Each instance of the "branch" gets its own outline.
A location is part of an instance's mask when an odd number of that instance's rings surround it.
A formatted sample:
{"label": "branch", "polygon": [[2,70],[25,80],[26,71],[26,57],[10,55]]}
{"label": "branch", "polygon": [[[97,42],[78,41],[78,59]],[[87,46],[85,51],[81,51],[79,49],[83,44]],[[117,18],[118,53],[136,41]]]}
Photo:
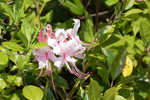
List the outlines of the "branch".
{"label": "branch", "polygon": [[[99,11],[98,16],[101,16],[109,13],[109,11],[102,11],[104,12],[100,12]],[[78,15],[79,19],[84,19],[86,17],[84,16],[79,16]],[[88,14],[92,17],[95,17],[96,15],[96,13],[92,14]]]}
{"label": "branch", "polygon": [[99,10],[100,0],[97,0],[97,4],[96,11],[96,23],[95,21],[96,25],[96,33],[98,31],[98,27],[99,19],[98,12]]}

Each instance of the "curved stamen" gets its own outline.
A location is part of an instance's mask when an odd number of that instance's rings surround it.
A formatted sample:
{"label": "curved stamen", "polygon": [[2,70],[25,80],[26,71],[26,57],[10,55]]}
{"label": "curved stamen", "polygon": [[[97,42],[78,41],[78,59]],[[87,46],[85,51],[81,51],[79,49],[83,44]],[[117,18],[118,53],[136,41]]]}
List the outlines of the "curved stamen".
{"label": "curved stamen", "polygon": [[82,79],[83,79],[88,75],[90,74],[88,73],[86,73],[86,74],[80,71],[76,66],[76,65],[73,64],[73,66],[71,68],[67,62],[65,63],[67,67],[67,68],[71,74],[73,74],[78,77]]}

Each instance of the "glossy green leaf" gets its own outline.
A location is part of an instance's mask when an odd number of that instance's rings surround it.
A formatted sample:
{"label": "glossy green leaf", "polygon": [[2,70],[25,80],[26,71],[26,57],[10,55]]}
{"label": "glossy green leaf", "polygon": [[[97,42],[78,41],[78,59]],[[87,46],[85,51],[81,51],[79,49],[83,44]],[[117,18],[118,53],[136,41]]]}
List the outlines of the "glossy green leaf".
{"label": "glossy green leaf", "polygon": [[126,4],[125,8],[126,10],[129,9],[134,5],[135,1],[136,0],[126,0]]}
{"label": "glossy green leaf", "polygon": [[91,18],[87,18],[85,24],[84,31],[83,29],[84,33],[84,40],[87,42],[93,42],[94,38],[93,33],[94,35],[94,32],[93,27],[94,29],[93,23]]}
{"label": "glossy green leaf", "polygon": [[25,97],[30,100],[42,100],[43,96],[43,91],[38,87],[31,85],[27,86],[26,85],[23,89],[23,93],[24,97]]}
{"label": "glossy green leaf", "polygon": [[104,93],[104,97],[103,100],[115,100],[115,99],[118,94],[118,90],[120,89],[119,85],[118,87],[114,87],[110,88]]}
{"label": "glossy green leaf", "polygon": [[142,13],[142,10],[140,9],[130,9],[132,10],[128,10],[125,14],[126,17],[130,15],[141,13]]}
{"label": "glossy green leaf", "polygon": [[102,88],[96,80],[93,80],[91,77],[90,83],[88,89],[88,94],[87,92],[89,99],[90,100],[102,100],[102,98],[101,94]]}
{"label": "glossy green leaf", "polygon": [[121,73],[124,66],[125,66],[126,54],[126,47],[122,46],[124,47],[120,47],[119,50],[119,52],[118,53],[114,59],[114,60],[111,67],[112,67],[111,70],[111,75],[113,80],[115,80],[120,73]]}
{"label": "glossy green leaf", "polygon": [[55,84],[62,88],[67,89],[69,88],[69,86],[66,80],[60,76],[56,75],[54,75],[54,81],[57,83]]}
{"label": "glossy green leaf", "polygon": [[115,29],[115,25],[108,25],[104,27],[99,29],[97,33],[96,32],[96,37],[100,43],[101,44],[110,38]]}
{"label": "glossy green leaf", "polygon": [[129,100],[123,97],[123,96],[117,95],[115,98],[115,100]]}
{"label": "glossy green leaf", "polygon": [[134,93],[131,93],[131,97],[130,95],[129,100],[135,100]]}
{"label": "glossy green leaf", "polygon": [[80,92],[79,90],[81,98],[83,100],[89,100],[88,96],[84,89],[80,88]]}
{"label": "glossy green leaf", "polygon": [[99,76],[102,78],[103,82],[105,82],[105,84],[110,85],[109,80],[109,71],[105,68],[107,67],[97,67],[97,71]]}
{"label": "glossy green leaf", "polygon": [[[31,37],[32,35],[34,30],[29,22],[28,23],[29,17],[28,20],[23,20],[23,22],[21,26],[21,33],[19,33],[20,35],[19,34],[20,37],[23,41],[26,46],[29,47],[31,41]],[[32,17],[32,16],[31,15],[31,17]]]}
{"label": "glossy green leaf", "polygon": [[7,75],[7,81],[6,79],[7,83],[8,83],[12,85],[13,86],[18,86],[18,87],[22,85],[22,77],[15,75]]}
{"label": "glossy green leaf", "polygon": [[29,55],[23,56],[25,55],[19,55],[18,57],[17,55],[16,61],[16,65],[17,65],[19,69],[23,70],[24,69],[26,64],[28,64],[29,60],[30,60],[30,56]]}
{"label": "glossy green leaf", "polygon": [[23,0],[24,2],[23,3],[23,7],[25,10],[29,8],[29,7],[33,7],[31,8],[35,7],[34,1],[32,0]]}
{"label": "glossy green leaf", "polygon": [[149,30],[150,24],[150,20],[147,18],[142,18],[142,20],[140,26],[140,34],[142,38],[143,42],[144,41],[147,45],[149,41],[150,43],[150,34],[149,36],[150,32]]}
{"label": "glossy green leaf", "polygon": [[51,92],[50,87],[47,92],[47,99],[50,100],[56,100],[54,95],[52,91]]}
{"label": "glossy green leaf", "polygon": [[3,8],[5,12],[3,13],[8,16],[9,16],[10,20],[10,24],[12,24],[13,20],[15,20],[14,16],[15,18],[15,15],[12,10],[10,6],[6,3],[2,3],[4,2],[0,3],[0,4],[2,8],[2,10]]}
{"label": "glossy green leaf", "polygon": [[136,35],[140,30],[141,19],[139,18],[136,20],[132,21],[131,25],[133,30],[134,35]]}
{"label": "glossy green leaf", "polygon": [[110,70],[111,68],[111,66],[113,62],[115,56],[114,55],[112,52],[105,48],[102,48],[103,55],[104,54],[107,58],[107,63],[109,67]]}
{"label": "glossy green leaf", "polygon": [[21,46],[14,42],[3,42],[2,45],[7,48],[14,51],[23,51],[23,48]]}
{"label": "glossy green leaf", "polygon": [[[6,65],[8,62],[8,57],[5,53],[1,52],[0,53],[0,65]],[[1,68],[0,67],[0,69],[1,69]]]}
{"label": "glossy green leaf", "polygon": [[1,78],[0,79],[0,93],[5,87],[6,89],[7,85],[5,81]]}
{"label": "glossy green leaf", "polygon": [[105,2],[107,6],[111,6],[117,3],[119,0],[105,0]]}
{"label": "glossy green leaf", "polygon": [[20,100],[19,96],[15,93],[14,93],[11,98],[10,100]]}
{"label": "glossy green leaf", "polygon": [[69,8],[69,10],[73,13],[78,15],[82,15],[84,12],[83,6],[81,5],[80,0],[73,0],[73,2],[72,2],[69,0],[64,0],[66,1],[59,0],[60,3],[64,5],[62,6],[66,6],[65,7]]}

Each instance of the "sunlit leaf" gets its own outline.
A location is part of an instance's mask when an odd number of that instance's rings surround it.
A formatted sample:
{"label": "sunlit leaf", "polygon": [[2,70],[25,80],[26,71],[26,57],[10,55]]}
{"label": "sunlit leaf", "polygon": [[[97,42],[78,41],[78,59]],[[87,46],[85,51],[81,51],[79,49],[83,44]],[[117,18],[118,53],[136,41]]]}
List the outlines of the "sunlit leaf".
{"label": "sunlit leaf", "polygon": [[111,67],[112,67],[111,70],[111,75],[113,80],[115,80],[120,73],[121,73],[123,68],[125,64],[126,56],[126,48],[124,47],[120,47],[119,51],[114,60]]}
{"label": "sunlit leaf", "polygon": [[102,90],[102,88],[96,80],[91,79],[91,81],[88,88],[88,94],[89,100],[101,100],[102,96],[101,97],[100,93]]}
{"label": "sunlit leaf", "polygon": [[11,98],[10,100],[20,100],[19,96],[15,93],[14,93]]}
{"label": "sunlit leaf", "polygon": [[84,40],[87,42],[92,42],[94,40],[94,36],[92,35],[94,34],[93,31],[94,33],[93,28],[93,23],[91,19],[92,18],[87,18],[85,23],[84,32]]}
{"label": "sunlit leaf", "polygon": [[140,34],[142,38],[143,42],[144,41],[147,45],[149,41],[150,43],[150,35],[149,35],[150,33],[149,29],[150,25],[150,20],[146,18],[142,18],[142,20],[140,26]]}
{"label": "sunlit leaf", "polygon": [[7,87],[7,85],[5,81],[1,78],[0,79],[0,91]]}
{"label": "sunlit leaf", "polygon": [[134,5],[135,1],[136,0],[126,0],[126,4],[125,8],[126,10],[129,9]]}
{"label": "sunlit leaf", "polygon": [[132,10],[128,10],[125,14],[126,17],[133,14],[141,13],[143,11],[140,9],[130,9]]}
{"label": "sunlit leaf", "polygon": [[108,25],[104,27],[99,29],[97,33],[96,32],[96,37],[100,43],[101,44],[110,38],[115,29],[115,25]]}
{"label": "sunlit leaf", "polygon": [[6,65],[8,62],[8,57],[5,53],[1,52],[0,53],[0,65]]}
{"label": "sunlit leaf", "polygon": [[7,48],[14,51],[23,51],[23,48],[21,46],[14,42],[3,42],[2,45]]}
{"label": "sunlit leaf", "polygon": [[27,86],[26,85],[23,89],[23,94],[27,99],[32,100],[42,100],[43,96],[43,91],[38,87],[31,85]]}
{"label": "sunlit leaf", "polygon": [[127,56],[126,58],[126,62],[125,66],[122,71],[122,75],[125,77],[130,76],[132,72],[133,68],[132,60]]}
{"label": "sunlit leaf", "polygon": [[83,6],[81,5],[80,0],[73,0],[74,2],[69,1],[71,0],[63,0],[65,1],[59,0],[60,3],[64,5],[62,6],[66,6],[65,7],[69,8],[69,10],[73,13],[78,15],[82,15],[84,12]]}
{"label": "sunlit leaf", "polygon": [[117,3],[119,1],[117,0],[105,0],[106,5],[111,6]]}
{"label": "sunlit leaf", "polygon": [[115,100],[128,100],[123,97],[123,96],[117,95],[115,98]]}
{"label": "sunlit leaf", "polygon": [[104,99],[102,100],[115,100],[115,99],[118,94],[118,90],[120,89],[119,85],[118,87],[113,87],[108,89],[104,94]]}

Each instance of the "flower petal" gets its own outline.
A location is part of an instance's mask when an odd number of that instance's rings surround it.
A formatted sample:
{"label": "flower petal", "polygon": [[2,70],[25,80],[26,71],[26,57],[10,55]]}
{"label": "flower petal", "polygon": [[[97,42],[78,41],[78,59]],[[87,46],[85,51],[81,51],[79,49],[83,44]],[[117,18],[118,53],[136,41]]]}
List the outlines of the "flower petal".
{"label": "flower petal", "polygon": [[73,35],[76,35],[80,26],[80,20],[78,19],[73,19],[74,23],[73,31]]}

